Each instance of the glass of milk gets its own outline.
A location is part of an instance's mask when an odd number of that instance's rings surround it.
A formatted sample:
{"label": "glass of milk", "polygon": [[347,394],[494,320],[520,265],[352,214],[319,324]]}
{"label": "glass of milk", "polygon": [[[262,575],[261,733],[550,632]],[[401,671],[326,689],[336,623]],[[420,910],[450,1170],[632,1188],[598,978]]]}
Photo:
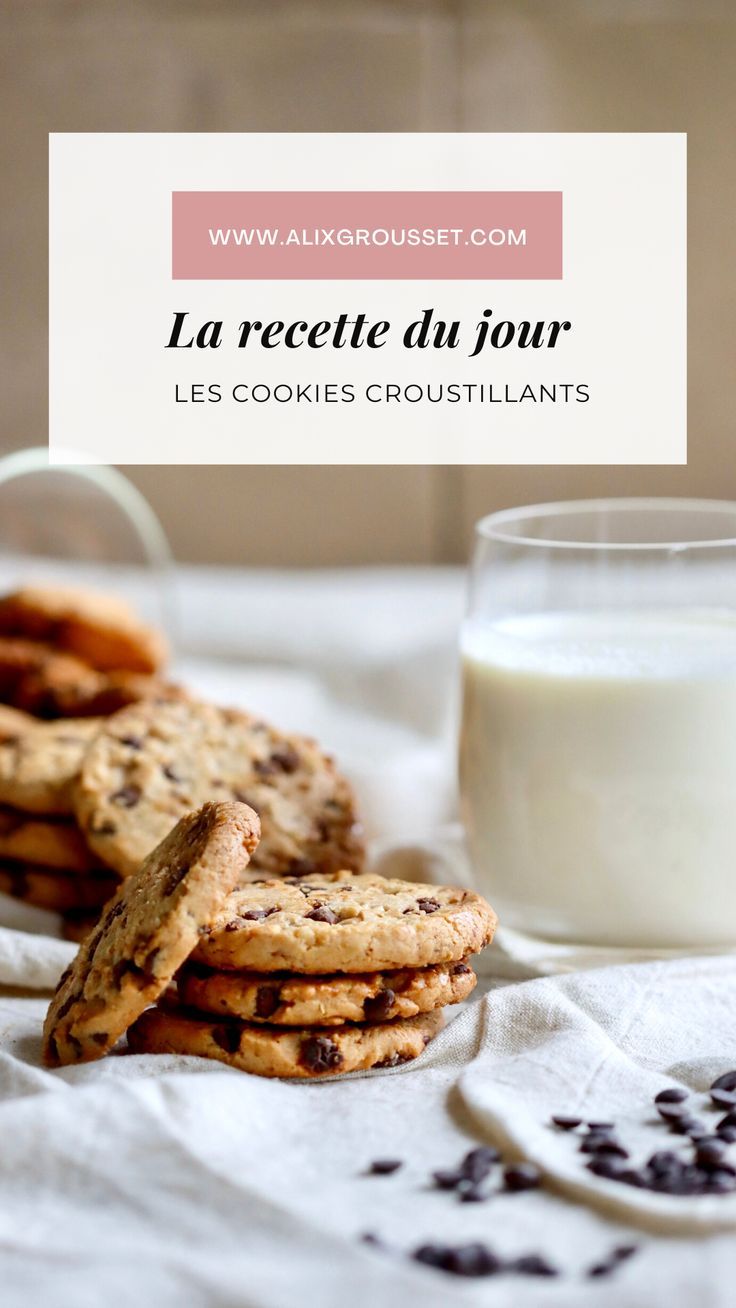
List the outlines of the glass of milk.
{"label": "glass of milk", "polygon": [[477,523],[467,619],[462,630],[463,690],[460,768],[463,819],[477,885],[492,901],[503,924],[544,940],[650,950],[694,950],[736,946],[736,504],[716,501],[622,499],[544,505],[495,513]]}

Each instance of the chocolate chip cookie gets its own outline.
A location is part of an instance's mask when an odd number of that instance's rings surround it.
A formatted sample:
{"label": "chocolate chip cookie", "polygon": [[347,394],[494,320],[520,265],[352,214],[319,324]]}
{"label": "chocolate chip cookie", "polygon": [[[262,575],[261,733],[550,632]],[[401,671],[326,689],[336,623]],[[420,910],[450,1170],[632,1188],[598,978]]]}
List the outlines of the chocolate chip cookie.
{"label": "chocolate chip cookie", "polygon": [[75,959],[63,975],[49,1008],[44,1027],[44,1059],[50,1066],[93,1060],[110,1050],[132,1021],[161,994],[193,948],[202,929],[216,914],[248,862],[259,838],[259,823],[256,814],[242,803],[208,804],[183,818],[108,904],[96,928],[84,940]]}
{"label": "chocolate chip cookie", "polygon": [[301,976],[286,974],[213,971],[195,963],[185,964],[178,977],[178,991],[183,1005],[200,1010],[252,1022],[291,1026],[332,1026],[347,1022],[376,1023],[409,1018],[465,999],[474,988],[477,978],[466,961],[444,963],[425,968],[350,975]]}
{"label": "chocolate chip cookie", "polygon": [[165,661],[167,654],[165,641],[159,632],[142,623],[131,608],[120,598],[80,588],[53,586],[28,586],[0,599],[0,635],[17,636],[43,642],[74,655],[92,667],[104,671],[125,671],[147,674],[156,673]]}
{"label": "chocolate chip cookie", "polygon": [[155,677],[124,671],[100,672],[75,656],[43,643],[21,638],[0,636],[0,701],[40,718],[81,717],[108,715],[130,704],[148,698],[183,694],[179,687],[170,687]]}
{"label": "chocolate chip cookie", "polygon": [[320,877],[263,881],[235,889],[200,940],[193,958],[213,968],[307,973],[368,972],[421,967],[462,960],[491,942],[497,917],[486,901],[472,890],[420,884],[344,872]]}
{"label": "chocolate chip cookie", "polygon": [[29,716],[3,707],[0,711],[0,801],[28,812],[43,814],[72,814],[73,798],[84,752],[101,725],[96,718],[68,719],[51,722],[43,722]]}
{"label": "chocolate chip cookie", "polygon": [[234,798],[251,805],[260,815],[262,836],[249,870],[267,875],[306,874],[360,866],[363,854],[351,788],[314,741],[283,735],[258,718],[189,699],[180,703],[135,705],[109,719],[84,757],[76,803],[77,818],[89,843],[103,861],[127,877],[184,813],[208,800]]}
{"label": "chocolate chip cookie", "polygon": [[77,873],[87,873],[99,867],[100,860],[92,854],[76,824],[69,819],[30,816],[15,809],[0,805],[0,859],[9,859]]}
{"label": "chocolate chip cookie", "polygon": [[164,1009],[149,1008],[128,1031],[128,1046],[134,1053],[187,1054],[218,1060],[236,1068],[259,1076],[312,1078],[383,1067],[392,1067],[417,1058],[442,1025],[442,1011],[430,1012],[410,1019],[375,1025],[295,1029],[275,1029],[234,1020],[220,1021],[194,1016],[168,1007]]}
{"label": "chocolate chip cookie", "polygon": [[0,863],[0,891],[26,903],[52,911],[63,912],[70,910],[98,910],[114,895],[120,883],[114,874],[102,872],[82,875],[6,860]]}

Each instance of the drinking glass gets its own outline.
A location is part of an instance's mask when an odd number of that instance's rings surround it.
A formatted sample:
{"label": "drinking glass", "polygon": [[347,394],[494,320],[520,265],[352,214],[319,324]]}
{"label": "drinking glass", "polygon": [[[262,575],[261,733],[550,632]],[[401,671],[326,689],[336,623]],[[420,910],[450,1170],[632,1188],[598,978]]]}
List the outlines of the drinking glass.
{"label": "drinking glass", "polygon": [[467,615],[462,631],[463,703],[459,758],[462,813],[474,876],[498,912],[501,924],[546,941],[664,951],[711,950],[736,944],[736,504],[704,500],[627,499],[571,502],[514,509],[485,516],[476,526]]}

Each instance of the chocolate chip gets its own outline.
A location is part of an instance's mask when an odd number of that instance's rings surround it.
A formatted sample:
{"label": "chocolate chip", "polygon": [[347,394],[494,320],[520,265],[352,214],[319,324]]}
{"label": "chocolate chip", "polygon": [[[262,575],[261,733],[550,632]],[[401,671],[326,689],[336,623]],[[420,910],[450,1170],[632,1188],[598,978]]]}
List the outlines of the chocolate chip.
{"label": "chocolate chip", "polygon": [[294,773],[298,768],[300,764],[300,758],[297,752],[291,747],[285,747],[271,753],[269,761],[273,767],[280,770],[285,773],[290,774]]}
{"label": "chocolate chip", "polygon": [[669,1123],[676,1120],[686,1118],[690,1116],[690,1111],[686,1106],[679,1102],[674,1102],[662,1101],[657,1104],[657,1110],[662,1119]]}
{"label": "chocolate chip", "polygon": [[211,1033],[213,1041],[222,1049],[226,1052],[232,1054],[236,1053],[240,1049],[241,1033],[239,1027],[232,1023],[228,1023],[213,1027]]}
{"label": "chocolate chip", "polygon": [[429,914],[433,913],[439,910],[441,906],[439,902],[432,898],[422,897],[416,900],[417,907],[422,913]]}
{"label": "chocolate chip", "polygon": [[460,1172],[463,1177],[475,1183],[482,1181],[486,1178],[495,1164],[500,1161],[500,1154],[498,1149],[492,1146],[478,1146],[469,1151],[463,1159],[460,1165]]}
{"label": "chocolate chip", "polygon": [[721,1118],[716,1129],[720,1133],[721,1129],[736,1126],[736,1111],[730,1111]]}
{"label": "chocolate chip", "polygon": [[180,783],[182,779],[175,770],[172,765],[166,765],[162,766],[162,774],[170,781],[175,784]]}
{"label": "chocolate chip", "polygon": [[710,1097],[712,1102],[716,1107],[724,1109],[729,1109],[736,1106],[736,1092],[716,1089],[710,1091]]}
{"label": "chocolate chip", "polygon": [[580,1126],[582,1118],[560,1115],[554,1115],[551,1119],[552,1123],[559,1128],[565,1131],[573,1130]]}
{"label": "chocolate chip", "polygon": [[435,1187],[442,1190],[455,1190],[463,1179],[462,1173],[458,1170],[443,1169],[432,1172],[432,1177]]}
{"label": "chocolate chip", "polygon": [[413,1252],[412,1258],[416,1261],[452,1274],[468,1277],[480,1277],[494,1274],[501,1270],[501,1262],[491,1250],[480,1242],[456,1247],[434,1244],[428,1244],[421,1246]]}
{"label": "chocolate chip", "polygon": [[710,1091],[715,1090],[736,1091],[736,1070],[732,1070],[721,1075],[710,1085]]}
{"label": "chocolate chip", "polygon": [[321,1073],[333,1070],[342,1064],[343,1058],[337,1045],[328,1036],[313,1036],[308,1038],[301,1043],[299,1056],[302,1063],[312,1072]]}
{"label": "chocolate chip", "polygon": [[601,1278],[610,1275],[615,1269],[616,1265],[614,1261],[609,1259],[595,1264],[588,1269],[587,1274],[588,1278]]}
{"label": "chocolate chip", "polygon": [[719,1126],[716,1128],[718,1136],[727,1143],[732,1143],[736,1142],[736,1126],[729,1125],[724,1127]]}
{"label": "chocolate chip", "polygon": [[375,1069],[392,1068],[403,1064],[412,1061],[413,1055],[396,1052],[387,1056],[373,1065]]}
{"label": "chocolate chip", "polygon": [[639,1250],[639,1246],[634,1244],[616,1246],[612,1251],[610,1256],[617,1262],[625,1261],[636,1254]]}
{"label": "chocolate chip", "polygon": [[162,885],[163,894],[167,896],[172,894],[183,881],[189,872],[191,865],[188,861],[184,861],[168,869],[167,873]]}
{"label": "chocolate chip", "polygon": [[507,1265],[508,1270],[519,1274],[536,1276],[553,1277],[559,1275],[559,1271],[540,1254],[529,1254],[519,1257]]}
{"label": "chocolate chip", "polygon": [[590,1132],[611,1131],[615,1129],[615,1124],[610,1121],[591,1121],[587,1123]]}
{"label": "chocolate chip", "polygon": [[[275,906],[266,908],[249,910],[241,914],[240,921],[260,921],[264,920],[280,910]],[[238,928],[238,921],[233,924],[227,924],[226,930]]]}
{"label": "chocolate chip", "polygon": [[118,738],[120,743],[133,750],[137,751],[141,749],[143,744],[142,738],[134,736],[123,736]]}
{"label": "chocolate chip", "polygon": [[694,1138],[698,1135],[703,1135],[708,1134],[707,1129],[699,1119],[686,1115],[687,1116],[676,1117],[670,1120],[668,1124],[671,1131],[676,1134],[689,1135]]}
{"label": "chocolate chip", "polygon": [[699,1142],[696,1149],[695,1160],[697,1165],[707,1171],[716,1170],[722,1164],[727,1144],[716,1137],[712,1137]]}
{"label": "chocolate chip", "polygon": [[517,1192],[538,1188],[541,1184],[541,1175],[537,1167],[529,1163],[520,1163],[506,1167],[503,1174],[505,1186],[508,1191]]}
{"label": "chocolate chip", "polygon": [[258,987],[256,995],[255,1011],[257,1016],[263,1019],[268,1019],[276,1012],[281,1003],[280,989],[276,986],[263,985]]}
{"label": "chocolate chip", "polygon": [[383,1248],[385,1247],[384,1242],[374,1232],[364,1232],[359,1236],[360,1241],[365,1244],[376,1247]]}
{"label": "chocolate chip", "polygon": [[377,1175],[389,1175],[395,1173],[403,1165],[401,1160],[393,1159],[377,1159],[371,1163],[368,1170],[370,1174]]}
{"label": "chocolate chip", "polygon": [[462,1180],[458,1187],[460,1202],[469,1203],[485,1202],[490,1197],[489,1193],[485,1190],[480,1185],[468,1180]]}
{"label": "chocolate chip", "polygon": [[92,1040],[101,1047],[103,1047],[108,1043],[109,1037],[108,1033],[103,1032],[92,1033]]}
{"label": "chocolate chip", "polygon": [[676,1087],[672,1087],[661,1090],[654,1098],[655,1104],[666,1103],[681,1103],[688,1098],[688,1091],[682,1088]]}
{"label": "chocolate chip", "polygon": [[142,793],[139,786],[131,783],[125,786],[110,796],[110,801],[121,807],[128,808],[135,807],[139,802]]}
{"label": "chocolate chip", "polygon": [[73,991],[56,1011],[55,1018],[56,1022],[58,1022],[65,1017],[76,1001],[79,996]]}
{"label": "chocolate chip", "polygon": [[327,905],[318,905],[309,912],[304,915],[306,919],[329,924],[335,924],[338,920],[337,915]]}
{"label": "chocolate chip", "polygon": [[458,962],[453,966],[452,971],[453,975],[470,973],[472,969],[464,962]]}
{"label": "chocolate chip", "polygon": [[363,1007],[363,1013],[366,1020],[370,1022],[381,1022],[387,1020],[395,1000],[395,992],[390,989],[385,989],[375,996],[366,998]]}
{"label": "chocolate chip", "polygon": [[112,977],[115,984],[119,989],[124,978],[129,978],[141,991],[151,984],[157,979],[130,959],[122,959],[113,965]]}
{"label": "chocolate chip", "polygon": [[624,1161],[614,1155],[596,1155],[586,1164],[587,1168],[594,1174],[605,1179],[620,1179],[623,1172],[627,1170]]}

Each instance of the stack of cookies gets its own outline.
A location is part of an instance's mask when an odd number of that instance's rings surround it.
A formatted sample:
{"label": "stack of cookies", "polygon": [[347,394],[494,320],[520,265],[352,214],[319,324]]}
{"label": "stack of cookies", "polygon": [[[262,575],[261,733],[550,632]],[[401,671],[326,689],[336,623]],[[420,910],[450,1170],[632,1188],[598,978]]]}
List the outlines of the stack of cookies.
{"label": "stack of cookies", "polygon": [[157,678],[167,652],[161,635],[140,622],[124,603],[105,595],[56,587],[28,587],[0,599],[0,750],[0,891],[26,903],[60,912],[64,916],[65,934],[79,940],[118,885],[118,875],[90,848],[77,823],[74,811],[76,788],[84,752],[102,724],[102,716],[145,695],[172,695]]}
{"label": "stack of cookies", "polygon": [[[400,1064],[417,1056],[442,1025],[442,1007],[467,997],[476,981],[466,957],[491,941],[497,918],[488,904],[475,893],[451,887],[424,886],[346,871],[331,872],[318,878],[246,879],[257,851],[261,825],[255,812],[242,803],[209,803],[184,818],[122,886],[61,980],[44,1024],[44,1057],[51,1066],[101,1057],[127,1029],[133,1052],[201,1055],[264,1076],[311,1077]],[[178,999],[168,988],[177,977]]]}

